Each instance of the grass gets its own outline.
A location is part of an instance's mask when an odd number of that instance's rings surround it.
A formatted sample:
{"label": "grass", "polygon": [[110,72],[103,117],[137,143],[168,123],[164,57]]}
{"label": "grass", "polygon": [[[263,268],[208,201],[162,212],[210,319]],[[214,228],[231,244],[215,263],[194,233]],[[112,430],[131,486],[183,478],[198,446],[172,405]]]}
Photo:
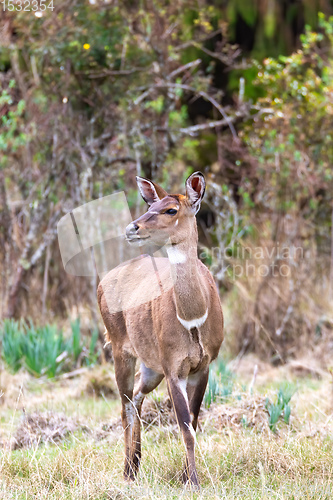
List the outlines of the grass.
{"label": "grass", "polygon": [[[333,435],[328,410],[327,401],[331,395],[330,379],[318,381],[315,385],[309,380],[292,380],[292,385],[285,383],[285,374],[276,370],[273,381],[261,380],[250,395],[247,388],[252,376],[243,380],[231,373],[233,388],[222,404],[218,398],[202,411],[196,446],[197,466],[201,484],[201,492],[195,493],[184,488],[179,480],[184,458],[184,449],[176,426],[164,424],[158,419],[154,425],[143,426],[142,433],[143,460],[137,483],[125,485],[122,478],[123,458],[123,434],[120,424],[120,399],[108,399],[77,390],[83,384],[83,374],[73,380],[59,381],[40,380],[32,377],[27,378],[19,400],[10,398],[5,390],[3,405],[0,398],[0,443],[16,433],[25,414],[48,412],[60,413],[80,423],[76,430],[53,443],[49,442],[13,451],[0,445],[0,499],[7,499],[143,499],[174,499],[178,498],[209,499],[330,499],[333,493]],[[289,426],[280,418],[276,426],[276,434],[269,430],[269,412],[263,413],[267,428],[239,424],[233,417],[225,426],[219,417],[240,407],[243,402],[265,400],[265,396],[276,405],[280,400],[292,408]],[[161,408],[166,395],[164,386],[154,393],[147,402],[144,419],[149,405]],[[214,371],[217,378],[226,371],[222,364],[216,364]],[[7,386],[20,380],[18,374],[9,377]],[[90,375],[95,381],[100,377],[94,367]],[[315,408],[309,413],[309,402],[314,402]],[[292,395],[296,385],[299,389]]]}
{"label": "grass", "polygon": [[65,338],[63,331],[58,329],[55,325],[46,325],[42,327],[35,327],[32,322],[27,323],[23,321],[18,322],[11,319],[5,319],[0,326],[0,353],[7,367],[15,373],[23,367],[32,375],[38,377],[45,375],[48,377],[54,377],[58,374],[64,371],[69,371],[80,364],[84,364],[88,365],[96,362],[98,355],[96,350],[98,335],[97,331],[93,332],[89,343],[89,347],[86,347],[81,335],[80,321],[79,318],[71,323],[71,331],[69,337]]}
{"label": "grass", "polygon": [[[179,478],[183,460],[184,451],[179,439],[159,429],[143,432],[143,461],[137,483],[127,487],[122,480],[122,439],[98,443],[76,434],[64,444],[11,452],[5,452],[1,459],[1,490],[4,498],[63,498],[74,499],[89,498],[93,499],[110,498],[192,498],[191,494],[182,487]],[[244,499],[281,498],[330,498],[333,490],[333,449],[331,440],[323,441],[318,438],[311,440],[289,436],[283,440],[268,441],[262,436],[243,431],[241,438],[232,432],[228,436],[211,432],[207,435],[199,434],[197,442],[198,472],[201,479],[201,492],[192,496],[196,498],[240,498]]]}

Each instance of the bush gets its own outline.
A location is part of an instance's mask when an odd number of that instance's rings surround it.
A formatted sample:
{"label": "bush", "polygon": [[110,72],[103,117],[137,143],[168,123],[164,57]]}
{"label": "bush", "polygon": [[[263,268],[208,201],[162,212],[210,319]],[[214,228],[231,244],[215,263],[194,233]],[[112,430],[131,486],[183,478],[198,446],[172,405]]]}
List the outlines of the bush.
{"label": "bush", "polygon": [[[234,337],[237,341],[235,352],[252,350],[262,357],[277,363],[283,362],[314,343],[316,326],[321,317],[329,314],[330,275],[333,177],[332,171],[333,157],[332,139],[333,45],[333,18],[326,19],[319,15],[319,32],[314,32],[308,27],[302,36],[300,49],[287,57],[267,58],[261,63],[256,63],[258,68],[256,84],[264,94],[255,104],[256,115],[240,133],[252,157],[256,159],[255,177],[244,179],[239,192],[241,198],[239,217],[243,224],[254,227],[253,235],[242,238],[240,248],[248,251],[240,257],[235,253],[232,263],[244,272],[237,280],[238,294],[231,306],[240,312],[239,318],[245,318],[245,323],[233,322]],[[322,358],[332,356],[323,345]]]}

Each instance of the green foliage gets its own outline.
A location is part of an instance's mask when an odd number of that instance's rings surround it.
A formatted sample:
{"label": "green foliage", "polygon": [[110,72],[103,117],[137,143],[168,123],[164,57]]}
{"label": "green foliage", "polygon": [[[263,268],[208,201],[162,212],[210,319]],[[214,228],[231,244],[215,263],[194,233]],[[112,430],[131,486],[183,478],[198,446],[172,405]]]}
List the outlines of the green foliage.
{"label": "green foliage", "polygon": [[7,113],[1,115],[0,124],[0,168],[4,168],[7,164],[7,155],[14,153],[21,147],[25,145],[27,141],[27,136],[24,129],[23,119],[25,110],[25,101],[21,100],[16,104],[14,104],[11,94],[11,89],[15,88],[15,81],[11,80],[8,86],[8,90],[4,89],[0,89],[0,110],[4,110],[8,109]]}
{"label": "green foliage", "polygon": [[15,372],[17,372],[21,366],[22,359],[24,351],[24,340],[22,331],[24,327],[23,323],[16,322],[8,319],[5,319],[3,323],[1,331],[0,331],[2,347],[2,355],[8,366]]}
{"label": "green foliage", "polygon": [[157,112],[158,114],[162,113],[164,106],[164,97],[161,95],[159,95],[156,100],[146,102],[145,105],[146,108],[151,108]]}
{"label": "green foliage", "polygon": [[[287,57],[281,55],[278,59],[267,58],[259,66],[256,81],[257,87],[265,92],[265,96],[258,99],[256,106],[260,111],[260,116],[240,133],[248,145],[252,155],[258,158],[257,175],[261,183],[260,201],[256,205],[259,211],[278,211],[282,214],[294,213],[301,217],[317,222],[319,226],[330,224],[330,210],[329,203],[333,187],[332,166],[333,162],[332,131],[331,125],[333,114],[332,100],[333,84],[333,17],[328,19],[321,15],[319,17],[320,33],[313,32],[308,26],[301,40],[301,49]],[[253,210],[248,196],[244,201],[245,211]]]}
{"label": "green foliage", "polygon": [[208,385],[206,391],[204,401],[205,406],[208,408],[211,406],[211,403],[216,401],[216,399],[219,395],[220,386],[216,377],[212,372],[210,372],[208,381]]}
{"label": "green foliage", "polygon": [[75,362],[77,362],[80,355],[82,351],[83,346],[81,340],[80,318],[78,317],[75,321],[71,322],[71,329],[72,333],[71,338],[70,351],[72,354]]}
{"label": "green foliage", "polygon": [[208,408],[210,407],[211,403],[218,401],[225,402],[232,393],[234,384],[234,374],[228,369],[226,362],[222,359],[217,360],[213,366],[210,370],[207,389],[205,394],[204,401],[205,406]]}
{"label": "green foliage", "polygon": [[[209,5],[194,5],[191,1],[167,3],[159,0],[148,6],[132,6],[126,2],[112,7],[102,2],[76,2],[51,14],[47,9],[39,19],[18,12],[12,20],[16,38],[8,47],[9,59],[16,62],[29,89],[29,98],[24,109],[24,101],[16,98],[23,92],[21,82],[13,97],[8,89],[4,89],[2,99],[11,99],[11,109],[1,114],[7,129],[0,134],[0,149],[6,149],[2,161],[9,168],[16,167],[16,182],[25,196],[33,188],[21,174],[24,168],[18,168],[28,157],[33,177],[52,187],[48,198],[56,205],[63,202],[73,186],[82,198],[74,201],[78,204],[85,201],[85,195],[99,197],[111,190],[128,187],[128,169],[128,165],[132,166],[132,158],[149,171],[151,165],[159,177],[163,175],[156,168],[164,163],[171,149],[181,149],[176,156],[189,158],[190,163],[196,155],[194,139],[191,144],[181,135],[178,130],[189,125],[187,97],[196,97],[199,91],[209,91],[213,75],[205,75],[200,63],[184,74],[182,65],[193,62],[193,58],[212,59],[202,50],[203,42],[218,27],[224,12]],[[110,183],[108,166],[110,158],[126,156],[129,162],[112,163],[114,173]],[[78,185],[83,180],[92,184],[93,188],[81,189]],[[26,145],[18,156],[13,153],[22,145]],[[193,90],[187,91],[180,86],[185,83]],[[60,142],[59,138],[65,136],[68,140]]]}
{"label": "green foliage", "polygon": [[93,365],[97,362],[99,355],[98,351],[97,346],[99,335],[99,333],[97,329],[92,332],[89,348],[88,354],[86,357],[86,363],[89,365]]}
{"label": "green foliage", "polygon": [[283,408],[279,400],[276,404],[272,403],[267,403],[267,409],[269,413],[269,426],[272,432],[276,432],[276,426],[279,419],[283,411]]}
{"label": "green foliage", "polygon": [[56,327],[53,325],[47,325],[41,328],[36,328],[32,325],[30,325],[25,334],[22,335],[23,353],[23,365],[33,376],[40,376],[45,374],[49,377],[54,377],[60,367],[60,365],[57,361],[58,356],[64,352],[66,345],[63,339],[62,332],[58,332]]}
{"label": "green foliage", "polygon": [[286,383],[286,384],[281,385],[278,391],[277,398],[275,403],[270,402],[267,398],[266,403],[266,407],[268,411],[269,415],[269,426],[272,432],[276,433],[277,423],[283,415],[283,419],[286,424],[290,424],[289,423],[291,412],[290,401],[296,390],[294,386],[290,384]]}
{"label": "green foliage", "polygon": [[94,331],[87,349],[81,337],[80,321],[79,318],[71,323],[71,334],[69,338],[65,338],[62,331],[58,329],[55,325],[46,325],[42,327],[35,327],[32,323],[18,322],[7,319],[3,321],[0,332],[0,337],[2,346],[1,353],[6,365],[15,373],[21,368],[25,368],[33,375],[38,377],[44,375],[48,377],[53,377],[62,371],[67,371],[76,366],[80,360],[87,365],[94,364],[97,360],[98,355],[97,348],[98,332]]}

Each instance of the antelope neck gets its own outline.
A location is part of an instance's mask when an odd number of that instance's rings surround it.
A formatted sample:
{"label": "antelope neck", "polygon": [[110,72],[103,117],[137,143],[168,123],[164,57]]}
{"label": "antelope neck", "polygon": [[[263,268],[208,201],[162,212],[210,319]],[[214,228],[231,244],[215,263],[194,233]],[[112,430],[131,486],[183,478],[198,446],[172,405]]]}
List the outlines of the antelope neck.
{"label": "antelope neck", "polygon": [[184,243],[167,247],[167,251],[171,268],[172,277],[174,281],[174,296],[175,300],[177,317],[181,324],[189,330],[192,328],[201,326],[205,322],[208,313],[207,302],[204,292],[204,286],[202,277],[198,266],[199,262],[197,255],[197,245],[192,245],[188,246]]}

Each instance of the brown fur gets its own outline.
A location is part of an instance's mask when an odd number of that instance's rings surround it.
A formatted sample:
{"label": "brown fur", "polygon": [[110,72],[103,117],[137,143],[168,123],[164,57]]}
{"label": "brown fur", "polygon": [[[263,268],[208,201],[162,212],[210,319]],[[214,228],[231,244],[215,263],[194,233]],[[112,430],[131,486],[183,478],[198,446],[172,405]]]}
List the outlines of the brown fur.
{"label": "brown fur", "polygon": [[[122,417],[125,434],[126,457],[124,474],[126,479],[134,479],[138,468],[141,455],[140,430],[140,413],[144,396],[156,387],[165,375],[186,449],[186,462],[183,479],[194,486],[198,485],[194,454],[194,435],[199,411],[208,379],[209,364],[217,357],[223,338],[223,317],[218,292],[212,275],[197,257],[197,230],[194,212],[198,209],[205,187],[202,174],[193,174],[186,182],[187,195],[168,195],[159,187],[145,179],[137,179],[141,193],[150,206],[148,212],[135,221],[127,229],[131,241],[137,242],[142,238],[151,238],[156,244],[165,244],[172,253],[176,248],[176,258],[180,257],[187,260],[177,263],[162,257],[154,258],[147,256],[132,260],[110,271],[101,282],[98,288],[98,302],[107,332],[107,338],[112,344],[117,382],[122,402]],[[202,325],[189,329],[185,328],[176,317],[189,322],[204,316],[207,311],[207,319]],[[134,390],[134,378],[135,362],[138,357],[141,362],[140,376]],[[164,213],[170,208],[178,210],[176,215]],[[187,379],[187,397],[184,390]]]}

